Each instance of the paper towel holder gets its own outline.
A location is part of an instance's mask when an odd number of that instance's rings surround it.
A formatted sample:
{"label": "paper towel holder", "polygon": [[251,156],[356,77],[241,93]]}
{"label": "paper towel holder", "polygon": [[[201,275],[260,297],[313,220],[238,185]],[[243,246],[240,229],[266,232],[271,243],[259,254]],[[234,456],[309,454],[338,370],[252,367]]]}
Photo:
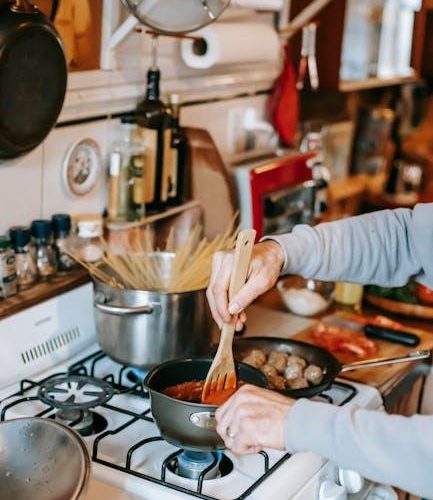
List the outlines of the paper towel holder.
{"label": "paper towel holder", "polygon": [[222,13],[230,4],[230,0],[202,0],[198,2],[195,0],[190,0],[183,5],[182,9],[174,9],[172,0],[122,0],[122,2],[133,16],[137,18],[139,22],[163,34],[173,34],[188,33],[199,29],[217,20]]}

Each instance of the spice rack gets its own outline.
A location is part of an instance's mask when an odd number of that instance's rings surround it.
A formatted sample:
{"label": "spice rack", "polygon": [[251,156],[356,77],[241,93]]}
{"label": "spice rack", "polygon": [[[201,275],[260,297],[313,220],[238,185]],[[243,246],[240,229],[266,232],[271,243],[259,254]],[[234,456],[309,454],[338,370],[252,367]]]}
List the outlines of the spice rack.
{"label": "spice rack", "polygon": [[48,282],[41,282],[34,285],[30,288],[22,291],[6,299],[0,299],[0,320],[40,303],[60,294],[66,292],[90,281],[87,271],[80,269],[65,276],[59,276],[54,278]]}

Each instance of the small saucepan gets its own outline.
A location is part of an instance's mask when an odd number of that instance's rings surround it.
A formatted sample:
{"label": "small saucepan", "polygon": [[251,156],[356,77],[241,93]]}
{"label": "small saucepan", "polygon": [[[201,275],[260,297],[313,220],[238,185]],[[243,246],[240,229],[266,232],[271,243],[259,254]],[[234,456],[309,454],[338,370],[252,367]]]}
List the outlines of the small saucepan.
{"label": "small saucepan", "polygon": [[370,368],[380,366],[415,361],[425,359],[431,357],[431,350],[414,351],[403,356],[393,357],[384,357],[365,360],[343,365],[335,356],[323,348],[299,341],[272,337],[248,337],[234,340],[233,350],[235,359],[240,360],[244,359],[251,351],[257,349],[268,355],[270,351],[280,351],[299,356],[307,361],[307,363],[319,366],[323,372],[323,378],[319,384],[300,389],[289,389],[278,391],[293,398],[309,398],[321,393],[330,387],[338,375],[347,371]]}
{"label": "small saucepan", "polygon": [[[205,451],[225,449],[224,443],[216,431],[215,412],[218,406],[182,401],[168,396],[162,393],[164,389],[185,382],[192,381],[205,380],[212,362],[212,358],[190,358],[170,361],[159,365],[151,370],[144,381],[144,385],[150,394],[151,408],[154,419],[164,439],[175,446],[185,449]],[[239,381],[263,387],[267,387],[267,380],[264,374],[255,368],[242,363],[236,363],[237,376]]]}

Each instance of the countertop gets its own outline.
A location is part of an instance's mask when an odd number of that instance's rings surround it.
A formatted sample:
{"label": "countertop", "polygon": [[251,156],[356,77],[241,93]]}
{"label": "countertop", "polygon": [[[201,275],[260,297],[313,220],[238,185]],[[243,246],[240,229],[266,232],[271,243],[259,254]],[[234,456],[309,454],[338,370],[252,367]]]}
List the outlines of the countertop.
{"label": "countertop", "polygon": [[[289,338],[314,325],[320,318],[302,318],[288,313],[276,289],[272,289],[257,300],[255,304],[247,310],[248,321],[244,336],[273,336]],[[418,379],[429,372],[431,368],[430,363],[417,362],[394,365],[393,373],[387,372],[380,384],[374,384],[388,402],[388,406],[395,403],[399,397],[410,392],[413,385]],[[412,329],[422,330],[422,339],[427,342],[429,348],[433,348],[433,321],[411,318],[390,314],[370,305],[364,304],[362,313],[369,315],[381,314],[396,320]],[[341,309],[337,305],[330,310],[326,311],[326,315]],[[357,372],[347,372],[348,379],[353,377],[350,375]],[[429,336],[431,331],[431,340]]]}

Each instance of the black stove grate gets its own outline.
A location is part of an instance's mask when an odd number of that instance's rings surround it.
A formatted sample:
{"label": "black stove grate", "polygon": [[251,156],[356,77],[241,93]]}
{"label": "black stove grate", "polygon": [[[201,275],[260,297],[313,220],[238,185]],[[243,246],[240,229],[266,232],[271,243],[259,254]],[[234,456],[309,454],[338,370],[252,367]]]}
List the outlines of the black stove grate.
{"label": "black stove grate", "polygon": [[[215,462],[202,472],[198,478],[196,491],[166,481],[166,472],[169,465],[184,450],[180,449],[168,456],[162,463],[161,468],[160,479],[134,470],[131,466],[132,457],[136,450],[150,443],[164,440],[160,435],[141,440],[134,444],[127,452],[124,466],[109,462],[101,458],[98,453],[100,444],[106,437],[118,434],[134,423],[141,420],[153,423],[153,419],[150,415],[150,409],[145,410],[142,414],[115,405],[110,401],[99,406],[122,414],[131,418],[116,428],[107,430],[96,436],[93,443],[92,458],[94,462],[183,493],[205,500],[219,500],[215,498],[202,493],[206,473],[215,466]],[[6,420],[8,411],[21,403],[39,400],[48,407],[34,416],[43,417],[51,418],[57,410],[35,396],[26,395],[31,389],[39,389],[47,380],[66,375],[79,375],[91,377],[95,377],[98,365],[107,356],[101,351],[97,351],[70,366],[66,373],[56,373],[39,381],[25,379],[20,382],[20,390],[8,397],[19,397],[13,401],[4,405],[0,413],[0,421]],[[142,383],[138,382],[128,386],[127,382],[131,383],[127,376],[130,366],[121,366],[116,374],[112,373],[101,378],[113,387],[114,395],[129,394],[148,399],[148,394],[145,390]],[[290,454],[285,455],[271,467],[269,456],[265,451],[260,451],[264,463],[262,476],[234,500],[244,500],[255,490],[277,469],[290,458]],[[333,384],[348,394],[338,405],[342,406],[354,398],[357,393],[357,389],[351,385],[337,381]],[[331,396],[325,392],[319,398],[332,404],[334,403]],[[79,423],[81,419],[79,418],[69,426],[73,427]]]}

